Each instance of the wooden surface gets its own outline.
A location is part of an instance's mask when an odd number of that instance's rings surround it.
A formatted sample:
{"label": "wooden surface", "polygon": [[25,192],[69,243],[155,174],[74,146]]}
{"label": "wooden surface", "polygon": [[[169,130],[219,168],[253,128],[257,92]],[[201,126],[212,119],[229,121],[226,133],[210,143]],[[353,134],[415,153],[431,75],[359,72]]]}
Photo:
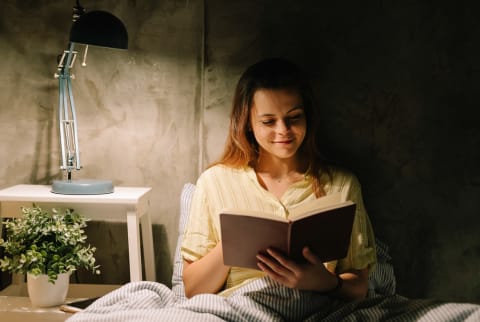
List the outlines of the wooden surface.
{"label": "wooden surface", "polygon": [[[47,308],[41,308],[33,307],[28,297],[26,289],[26,284],[23,283],[18,285],[12,285],[8,287],[0,292],[0,322],[49,322],[64,321],[73,314],[60,311],[58,306]],[[66,302],[92,297],[96,297],[104,295],[121,286],[119,285],[103,285],[81,284],[70,284]]]}

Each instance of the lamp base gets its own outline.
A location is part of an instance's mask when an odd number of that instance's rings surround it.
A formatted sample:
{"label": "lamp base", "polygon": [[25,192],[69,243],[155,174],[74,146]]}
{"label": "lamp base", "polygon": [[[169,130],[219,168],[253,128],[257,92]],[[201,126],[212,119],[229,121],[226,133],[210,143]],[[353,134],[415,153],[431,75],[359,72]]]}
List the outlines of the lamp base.
{"label": "lamp base", "polygon": [[52,186],[52,193],[71,195],[91,195],[106,194],[114,192],[113,182],[106,180],[96,180],[85,179],[81,180],[54,180]]}

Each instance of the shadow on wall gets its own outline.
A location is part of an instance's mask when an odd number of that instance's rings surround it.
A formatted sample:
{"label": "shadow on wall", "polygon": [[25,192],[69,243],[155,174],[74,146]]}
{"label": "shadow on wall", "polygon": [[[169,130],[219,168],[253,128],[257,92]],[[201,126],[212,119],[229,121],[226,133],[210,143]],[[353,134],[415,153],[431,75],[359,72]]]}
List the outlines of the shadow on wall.
{"label": "shadow on wall", "polygon": [[[55,179],[60,179],[61,177],[60,165],[57,151],[58,139],[58,131],[57,124],[54,120],[56,116],[55,109],[40,105],[38,107],[38,113],[40,116],[40,120],[36,122],[37,128],[35,138],[35,147],[30,177],[30,182],[34,184],[49,184]],[[48,91],[53,97],[54,87],[49,87]]]}
{"label": "shadow on wall", "polygon": [[[90,272],[83,269],[79,270],[72,275],[71,282],[76,283],[109,284],[124,284],[130,281],[129,268],[128,243],[126,223],[116,222],[103,222],[93,221],[88,223],[86,230],[88,238],[87,242],[98,249],[95,254],[96,261],[100,265],[101,275],[94,275]],[[167,238],[167,233],[164,225],[153,225],[153,232],[156,272],[156,277],[157,281],[168,286],[171,286],[172,266],[172,261]],[[142,275],[145,276],[145,271]]]}

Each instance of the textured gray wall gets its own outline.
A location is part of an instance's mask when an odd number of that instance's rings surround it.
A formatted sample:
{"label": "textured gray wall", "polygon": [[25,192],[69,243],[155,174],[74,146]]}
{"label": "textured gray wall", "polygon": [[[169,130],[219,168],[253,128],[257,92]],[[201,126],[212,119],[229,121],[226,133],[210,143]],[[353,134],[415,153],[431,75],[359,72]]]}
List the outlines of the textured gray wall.
{"label": "textured gray wall", "polygon": [[[101,9],[112,12],[124,22],[129,32],[129,51],[114,50],[91,46],[88,51],[87,68],[82,68],[78,60],[74,70],[73,88],[78,117],[80,144],[84,169],[75,174],[73,178],[111,178],[116,186],[151,186],[154,196],[151,206],[153,222],[158,225],[155,237],[159,280],[168,281],[171,274],[171,259],[176,240],[175,235],[178,216],[178,197],[184,182],[196,180],[198,169],[198,139],[202,41],[203,11],[202,1],[149,1],[136,3],[131,1],[80,1],[87,10]],[[59,86],[53,76],[56,71],[56,57],[66,48],[71,24],[71,11],[75,1],[1,1],[0,6],[0,134],[2,140],[0,154],[0,188],[21,183],[47,184],[60,176],[56,117]],[[99,279],[107,283],[128,281],[128,271],[126,230],[120,226],[110,227],[100,223],[91,225],[90,234],[92,240],[98,247],[98,257],[105,273]]]}
{"label": "textured gray wall", "polygon": [[[263,57],[284,56],[296,61],[311,74],[323,114],[324,150],[327,157],[355,171],[362,182],[365,201],[377,236],[390,245],[401,294],[413,297],[433,297],[450,300],[480,302],[480,239],[478,235],[480,207],[480,141],[478,99],[480,43],[477,5],[439,1],[434,4],[406,1],[396,3],[348,1],[205,1],[118,1],[81,1],[86,8],[112,11],[126,23],[130,37],[130,50],[123,52],[90,47],[87,69],[75,68],[74,90],[80,118],[80,136],[85,168],[78,176],[112,178],[117,185],[153,186],[155,195],[152,208],[159,280],[168,284],[175,241],[179,193],[184,182],[195,180],[200,169],[219,155],[226,132],[233,87],[244,67]],[[57,85],[53,77],[56,56],[64,49],[67,41],[71,6],[64,1],[3,1],[0,5],[0,122],[1,148],[0,187],[21,183],[48,183],[59,174],[55,118]],[[93,223],[89,230],[92,242],[99,246],[98,257],[106,273],[97,280],[109,284],[128,280],[125,226],[121,224]]]}

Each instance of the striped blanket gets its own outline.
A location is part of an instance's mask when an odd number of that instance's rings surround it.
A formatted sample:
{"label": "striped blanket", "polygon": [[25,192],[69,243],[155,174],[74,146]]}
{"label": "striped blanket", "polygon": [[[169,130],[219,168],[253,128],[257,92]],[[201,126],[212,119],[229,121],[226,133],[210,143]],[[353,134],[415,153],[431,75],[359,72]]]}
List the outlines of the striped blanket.
{"label": "striped blanket", "polygon": [[102,297],[82,312],[75,314],[66,321],[71,322],[111,322],[131,321],[144,322],[167,321],[312,321],[422,321],[426,322],[457,321],[480,321],[480,305],[461,303],[447,303],[431,300],[412,300],[397,295],[387,296],[371,294],[366,300],[343,303],[315,293],[286,288],[264,277],[239,289],[229,297],[207,294],[198,295],[186,300],[179,300],[170,289],[162,284],[154,282],[138,282],[130,283]]}
{"label": "striped blanket", "polygon": [[312,292],[303,292],[281,286],[266,278],[255,281],[239,289],[228,297],[209,294],[203,294],[195,296],[187,300],[179,300],[170,289],[161,284],[153,282],[142,282],[130,283],[96,301],[82,313],[73,315],[68,321],[70,322],[87,321],[225,321],[300,321],[316,312],[323,310],[326,314],[332,303],[328,297],[317,295]]}

